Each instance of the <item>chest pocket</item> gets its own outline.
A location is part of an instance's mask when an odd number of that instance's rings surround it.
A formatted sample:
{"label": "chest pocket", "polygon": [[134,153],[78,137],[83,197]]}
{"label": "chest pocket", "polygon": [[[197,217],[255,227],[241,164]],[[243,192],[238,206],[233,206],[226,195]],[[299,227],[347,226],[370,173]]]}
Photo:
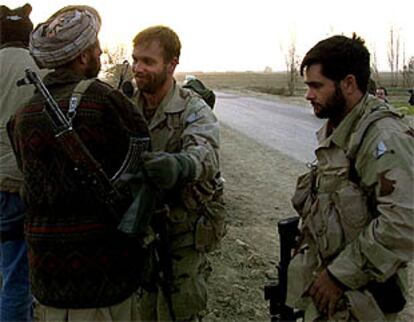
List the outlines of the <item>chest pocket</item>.
{"label": "chest pocket", "polygon": [[308,216],[311,210],[311,207],[315,199],[315,191],[316,169],[317,169],[316,165],[308,164],[310,171],[302,175],[297,179],[296,188],[293,196],[291,200],[293,206],[300,216],[304,219]]}
{"label": "chest pocket", "polygon": [[182,119],[182,113],[167,113],[166,127],[168,132],[168,138],[166,144],[165,151],[171,153],[175,153],[180,151],[182,147],[181,137],[184,129]]}
{"label": "chest pocket", "polygon": [[304,211],[303,224],[307,227],[317,245],[319,253],[324,263],[328,262],[338,254],[345,246],[356,238],[367,224],[372,218],[367,206],[367,198],[365,192],[353,182],[349,180],[349,160],[343,168],[317,170],[316,178],[314,180],[314,186],[310,188],[318,191],[316,197],[310,199],[307,196]]}

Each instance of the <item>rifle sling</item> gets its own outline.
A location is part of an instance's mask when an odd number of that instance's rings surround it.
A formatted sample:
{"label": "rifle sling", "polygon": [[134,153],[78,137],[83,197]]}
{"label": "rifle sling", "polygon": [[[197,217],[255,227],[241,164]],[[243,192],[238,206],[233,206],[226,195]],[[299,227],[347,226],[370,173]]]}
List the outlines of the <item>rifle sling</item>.
{"label": "rifle sling", "polygon": [[72,125],[73,118],[76,116],[76,111],[79,106],[83,95],[89,87],[95,80],[95,78],[90,78],[92,79],[82,80],[76,85],[74,89],[71,97],[69,101],[69,105],[67,113],[67,117],[70,124]]}
{"label": "rifle sling", "polygon": [[[105,201],[108,205],[113,216],[118,220],[116,217],[117,213],[112,207],[111,200],[106,200],[108,196],[117,195],[118,193],[112,184],[109,178],[104,171],[100,163],[95,159],[74,129],[70,125],[70,130],[58,133],[55,136],[70,159],[77,165],[81,165],[83,171],[87,173],[86,177],[91,178],[95,181],[93,178],[98,178],[98,181],[102,183],[102,187],[105,191],[105,196],[96,196],[100,198],[104,197]],[[93,79],[81,80],[75,87],[69,102],[69,106],[67,116],[69,124],[71,125],[72,121],[76,114],[77,109],[79,106],[84,93],[95,80],[93,77]],[[79,146],[77,149],[83,157],[77,160],[71,152],[71,148],[64,143],[73,142],[73,147]],[[81,159],[86,160],[87,165],[83,167],[79,162]],[[53,117],[52,112],[45,109],[46,113],[52,117]],[[63,133],[61,140],[58,135]],[[96,184],[92,184],[92,190],[97,188],[93,188]],[[93,167],[96,171],[90,170]],[[103,192],[98,190],[100,195]],[[52,124],[52,125],[54,129],[54,124]],[[50,119],[52,123],[54,122]]]}

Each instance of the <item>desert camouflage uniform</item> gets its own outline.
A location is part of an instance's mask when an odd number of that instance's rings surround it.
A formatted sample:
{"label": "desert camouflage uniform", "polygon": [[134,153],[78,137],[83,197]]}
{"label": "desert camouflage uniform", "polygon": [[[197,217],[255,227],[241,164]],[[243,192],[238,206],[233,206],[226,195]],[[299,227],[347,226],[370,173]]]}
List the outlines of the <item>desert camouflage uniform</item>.
{"label": "desert camouflage uniform", "polygon": [[[414,144],[414,132],[398,115],[391,112],[392,108],[371,96],[366,95],[331,134],[327,135],[328,126],[327,122],[319,131],[318,136],[319,146],[316,150],[317,164],[313,165],[313,170],[299,178],[296,192],[292,200],[294,206],[302,218],[300,242],[297,251],[290,265],[288,275],[288,296],[287,301],[290,306],[305,310],[306,320],[313,320],[318,313],[306,291],[320,271],[325,267],[339,281],[348,288],[342,303],[348,306],[339,306],[335,319],[348,319],[351,315],[354,319],[366,321],[378,321],[390,318],[378,306],[371,293],[365,287],[369,281],[383,282],[394,276],[400,289],[404,292],[407,286],[406,265],[413,257],[414,209],[413,202],[414,176],[413,172]],[[377,121],[371,122],[365,120],[382,114]]]}
{"label": "desert camouflage uniform", "polygon": [[[209,235],[205,238],[194,229],[206,219],[204,205],[209,204],[216,188],[215,178],[219,170],[218,150],[219,146],[219,126],[216,118],[207,104],[196,94],[175,84],[163,100],[150,121],[149,126],[152,148],[154,152],[161,151],[172,153],[185,153],[195,161],[196,169],[196,182],[183,188],[170,190],[164,201],[168,204],[169,212],[166,217],[171,244],[171,255],[173,262],[173,273],[172,304],[176,320],[197,320],[198,316],[206,309],[207,296],[206,281],[210,268],[205,252],[216,245],[210,244]],[[155,281],[142,294],[139,301],[140,313],[143,321],[156,321],[171,320],[165,297]],[[138,95],[138,106],[143,112],[143,98]]]}

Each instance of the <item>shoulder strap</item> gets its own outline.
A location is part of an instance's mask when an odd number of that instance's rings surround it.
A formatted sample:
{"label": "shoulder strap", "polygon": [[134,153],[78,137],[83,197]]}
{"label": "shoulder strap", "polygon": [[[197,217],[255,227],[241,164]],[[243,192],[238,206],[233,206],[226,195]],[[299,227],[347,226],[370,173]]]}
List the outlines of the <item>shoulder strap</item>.
{"label": "shoulder strap", "polygon": [[366,195],[368,199],[368,206],[372,211],[373,215],[375,212],[375,200],[372,196],[373,192],[372,189],[364,185],[361,181],[360,175],[358,173],[355,166],[356,156],[359,150],[362,145],[363,141],[368,130],[374,123],[384,118],[388,117],[399,118],[403,116],[387,108],[382,108],[382,105],[371,110],[368,116],[362,119],[357,126],[357,128],[352,137],[348,146],[348,150],[346,154],[349,161],[349,180],[355,183],[363,190]]}
{"label": "shoulder strap", "polygon": [[90,78],[92,79],[81,80],[75,87],[69,102],[69,106],[67,114],[67,117],[70,123],[72,123],[72,121],[76,114],[76,111],[80,104],[83,95],[92,83],[97,79],[93,78]]}
{"label": "shoulder strap", "polygon": [[351,139],[348,147],[347,156],[350,161],[354,162],[358,151],[361,146],[365,136],[369,128],[376,122],[381,119],[388,117],[398,118],[402,118],[401,114],[400,114],[389,109],[382,109],[378,108],[372,110],[370,114],[358,124],[356,132],[353,135]]}

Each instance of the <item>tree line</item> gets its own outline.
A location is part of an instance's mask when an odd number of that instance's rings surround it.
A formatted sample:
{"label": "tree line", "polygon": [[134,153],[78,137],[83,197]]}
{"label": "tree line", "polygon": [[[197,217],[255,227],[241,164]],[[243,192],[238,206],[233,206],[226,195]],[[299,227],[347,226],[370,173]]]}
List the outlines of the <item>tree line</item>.
{"label": "tree line", "polygon": [[[405,43],[401,38],[400,32],[392,25],[389,30],[387,42],[387,57],[389,69],[390,71],[389,76],[386,81],[379,71],[376,50],[371,50],[371,78],[377,85],[382,86],[386,84],[390,87],[414,88],[414,56],[407,56],[406,52]],[[292,96],[295,95],[296,85],[299,75],[299,69],[301,60],[298,54],[295,37],[292,36],[288,45],[285,49],[281,48],[284,53],[287,77],[287,84],[288,94]]]}

